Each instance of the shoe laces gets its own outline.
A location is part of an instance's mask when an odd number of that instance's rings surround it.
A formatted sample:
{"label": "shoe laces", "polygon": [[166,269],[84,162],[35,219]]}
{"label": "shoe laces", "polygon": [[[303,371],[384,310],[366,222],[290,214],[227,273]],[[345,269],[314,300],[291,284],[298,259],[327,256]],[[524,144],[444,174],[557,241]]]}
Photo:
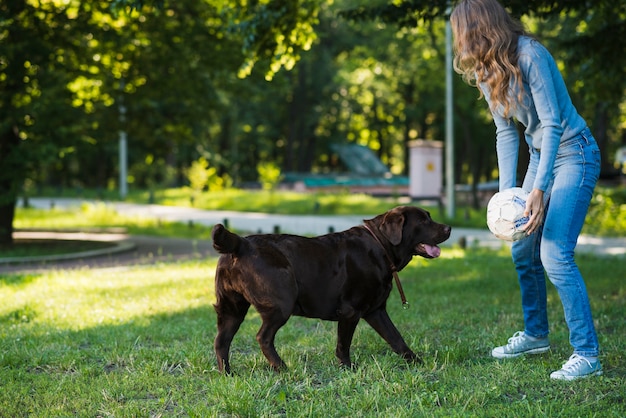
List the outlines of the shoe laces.
{"label": "shoe laces", "polygon": [[577,354],[573,354],[563,366],[562,369],[567,372],[573,372],[577,370],[580,363],[585,362],[588,364],[589,368],[593,369],[593,367],[590,361],[584,357],[581,356]]}
{"label": "shoe laces", "polygon": [[524,341],[525,337],[525,335],[523,331],[517,331],[512,337],[508,339],[508,347],[509,345],[512,349],[513,348],[520,344]]}

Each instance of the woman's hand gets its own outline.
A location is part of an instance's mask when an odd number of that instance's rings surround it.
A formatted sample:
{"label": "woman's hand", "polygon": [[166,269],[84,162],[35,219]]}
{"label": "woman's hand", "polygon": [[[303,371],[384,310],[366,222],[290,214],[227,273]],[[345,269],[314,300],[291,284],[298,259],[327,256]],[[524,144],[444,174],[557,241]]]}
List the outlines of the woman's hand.
{"label": "woman's hand", "polygon": [[532,189],[526,202],[526,208],[523,216],[529,216],[529,220],[524,229],[528,235],[529,235],[536,231],[542,224],[544,217],[544,191],[537,189]]}

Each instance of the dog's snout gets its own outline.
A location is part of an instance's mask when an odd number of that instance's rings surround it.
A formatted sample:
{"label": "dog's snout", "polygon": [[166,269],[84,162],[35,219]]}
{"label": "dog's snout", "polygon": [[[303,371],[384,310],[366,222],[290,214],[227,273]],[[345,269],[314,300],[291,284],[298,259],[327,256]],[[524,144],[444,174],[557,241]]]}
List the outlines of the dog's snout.
{"label": "dog's snout", "polygon": [[442,242],[446,240],[450,237],[451,231],[451,226],[444,224],[442,224],[441,233]]}

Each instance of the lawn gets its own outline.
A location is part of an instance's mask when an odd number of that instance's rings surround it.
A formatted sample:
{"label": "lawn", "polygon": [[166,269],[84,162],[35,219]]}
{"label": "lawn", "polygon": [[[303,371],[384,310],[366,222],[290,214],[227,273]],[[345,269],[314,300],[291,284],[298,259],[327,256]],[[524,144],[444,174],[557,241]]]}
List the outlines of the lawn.
{"label": "lawn", "polygon": [[[274,191],[231,189],[215,191],[206,191],[196,196],[188,187],[172,188],[150,192],[132,189],[126,200],[135,203],[152,203],[176,206],[193,206],[200,209],[244,211],[283,214],[318,214],[353,215],[358,214],[369,215],[382,213],[397,205],[411,203],[425,207],[439,220],[456,227],[486,228],[485,217],[486,207],[474,208],[467,206],[467,197],[458,196],[454,218],[448,218],[435,202],[410,202],[406,196],[375,197],[362,193],[336,192],[300,193],[289,191]],[[583,231],[585,234],[620,237],[626,235],[626,187],[604,187],[598,186],[594,194]],[[117,195],[109,190],[105,193],[82,189],[80,193],[65,192],[62,197],[74,197],[97,200],[115,200]],[[59,197],[58,191],[46,190],[41,196]],[[102,210],[100,222],[106,225],[112,225]],[[81,223],[84,219],[74,219],[73,223]]]}
{"label": "lawn", "polygon": [[626,308],[626,259],[580,255],[579,263],[587,282],[602,348],[603,377],[567,383],[550,381],[549,372],[559,368],[571,353],[559,298],[549,284],[552,351],[542,355],[510,361],[495,361],[488,356],[492,346],[501,344],[522,325],[518,289],[508,251],[446,249],[437,260],[415,259],[400,275],[411,307],[403,311],[397,291],[393,292],[388,304],[390,315],[411,347],[423,356],[424,366],[409,365],[390,351],[384,342],[364,321],[358,326],[351,355],[358,367],[353,371],[339,369],[334,354],[336,323],[293,317],[277,336],[277,349],[290,368],[280,375],[269,370],[254,338],[261,321],[252,309],[233,342],[231,362],[235,376],[219,375],[212,348],[215,331],[213,280],[216,260],[104,269],[52,270],[35,274],[0,274],[0,416],[65,417],[69,416],[134,417],[284,416],[341,417],[487,416],[526,417],[626,417],[625,391],[626,383]]}
{"label": "lawn", "polygon": [[[356,370],[340,370],[335,359],[336,323],[294,317],[279,331],[275,345],[290,369],[279,375],[270,370],[254,339],[261,322],[253,309],[232,343],[231,362],[235,376],[219,375],[212,347],[216,329],[213,282],[216,259],[101,269],[55,270],[18,274],[0,274],[0,417],[32,416],[37,417],[208,417],[218,416],[405,417],[423,416],[446,417],[486,416],[527,417],[625,417],[626,411],[624,392],[626,385],[626,257],[577,256],[586,280],[601,344],[604,373],[602,377],[568,383],[551,381],[548,373],[559,368],[571,353],[560,303],[553,287],[548,284],[552,350],[544,355],[500,362],[489,357],[492,346],[502,344],[522,326],[519,292],[508,249],[499,250],[444,248],[442,257],[435,260],[416,259],[399,274],[411,306],[403,311],[398,293],[394,290],[388,304],[390,315],[410,346],[424,358],[424,365],[408,365],[363,321],[357,329],[352,349]],[[207,238],[208,228],[119,216],[103,204],[85,205],[76,211],[19,209],[15,220],[17,228],[65,228],[122,227],[133,233]],[[625,221],[610,214],[621,207],[610,194],[602,194],[595,212],[587,218],[600,230],[624,231]],[[333,203],[317,197],[322,208],[351,206],[372,214],[396,202],[363,200],[358,196],[345,196]],[[291,211],[313,204],[309,201],[278,205]],[[469,223],[485,215],[470,212]]]}

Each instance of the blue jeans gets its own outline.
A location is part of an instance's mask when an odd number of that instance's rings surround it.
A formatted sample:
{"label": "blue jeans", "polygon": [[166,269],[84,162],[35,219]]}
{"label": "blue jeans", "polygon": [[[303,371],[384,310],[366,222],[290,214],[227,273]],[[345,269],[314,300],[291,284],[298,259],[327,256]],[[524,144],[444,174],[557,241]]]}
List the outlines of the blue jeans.
{"label": "blue jeans", "polygon": [[[586,286],[574,259],[574,250],[588,210],[593,191],[598,179],[600,170],[600,153],[597,145],[588,128],[580,134],[562,143],[559,147],[555,162],[551,184],[544,194],[546,208],[543,226],[533,234],[521,240],[514,242],[512,246],[512,256],[517,271],[520,286],[525,325],[525,334],[542,339],[548,335],[547,302],[545,277],[544,271],[557,290],[563,306],[565,319],[570,332],[570,343],[574,349],[574,353],[584,356],[597,356],[599,352],[599,345],[592,317]],[[539,162],[540,152],[536,150],[531,150],[530,162],[522,187],[529,192],[533,184]]]}

